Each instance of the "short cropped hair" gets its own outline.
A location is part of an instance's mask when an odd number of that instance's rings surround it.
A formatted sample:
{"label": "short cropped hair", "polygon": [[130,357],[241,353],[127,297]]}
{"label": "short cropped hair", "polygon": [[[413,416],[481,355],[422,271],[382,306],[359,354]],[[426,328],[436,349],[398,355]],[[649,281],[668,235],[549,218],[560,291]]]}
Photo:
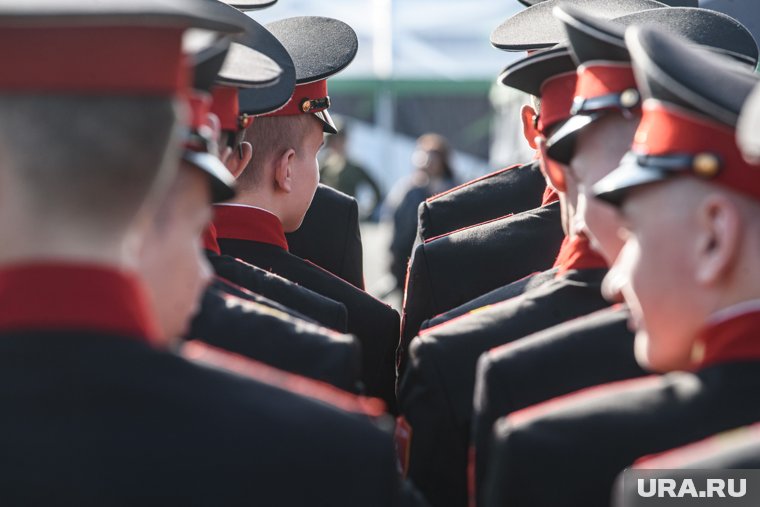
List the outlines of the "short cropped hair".
{"label": "short cropped hair", "polygon": [[253,156],[248,166],[238,179],[238,185],[241,190],[255,188],[259,183],[263,172],[271,159],[279,156],[290,148],[298,149],[303,145],[310,122],[317,122],[316,118],[309,114],[293,115],[256,118],[252,125],[247,131],[245,139],[253,146]]}
{"label": "short cropped hair", "polygon": [[179,161],[177,111],[174,101],[168,98],[0,95],[0,171],[12,173],[12,180],[21,187],[10,191],[19,191],[31,213],[41,217],[51,217],[90,230],[114,233],[129,227],[159,181],[168,181]]}

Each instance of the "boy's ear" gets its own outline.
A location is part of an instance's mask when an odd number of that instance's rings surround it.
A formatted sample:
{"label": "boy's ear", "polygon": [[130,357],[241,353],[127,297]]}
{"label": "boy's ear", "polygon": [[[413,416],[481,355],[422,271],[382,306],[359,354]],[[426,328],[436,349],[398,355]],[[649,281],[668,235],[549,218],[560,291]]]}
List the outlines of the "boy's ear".
{"label": "boy's ear", "polygon": [[274,175],[276,189],[283,191],[288,193],[292,191],[293,177],[292,165],[295,159],[296,153],[294,149],[290,148],[284,152],[275,160]]}
{"label": "boy's ear", "polygon": [[523,127],[523,134],[530,147],[535,150],[539,147],[536,146],[535,138],[541,136],[541,134],[538,129],[538,114],[532,106],[527,104],[522,106],[520,113]]}
{"label": "boy's ear", "polygon": [[253,153],[252,145],[248,142],[241,142],[235,150],[227,146],[223,153],[222,161],[233,176],[237,179],[247,167],[252,159]]}

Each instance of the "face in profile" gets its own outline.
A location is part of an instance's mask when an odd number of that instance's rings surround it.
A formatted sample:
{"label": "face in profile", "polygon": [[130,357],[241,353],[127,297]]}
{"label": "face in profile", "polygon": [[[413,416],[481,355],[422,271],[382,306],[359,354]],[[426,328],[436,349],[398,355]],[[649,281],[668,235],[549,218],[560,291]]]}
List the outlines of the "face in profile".
{"label": "face in profile", "polygon": [[578,211],[583,230],[591,241],[593,246],[605,259],[609,266],[615,261],[623,246],[623,241],[619,233],[621,225],[617,212],[610,205],[595,198],[592,191],[593,186],[602,178],[618,167],[619,163],[630,147],[639,119],[628,119],[618,115],[610,115],[589,126],[578,136],[575,153],[570,163],[569,170],[577,186]]}
{"label": "face in profile", "polygon": [[197,311],[201,296],[211,277],[212,270],[205,257],[201,243],[202,233],[211,219],[210,192],[207,175],[184,161],[146,238],[141,257],[140,271],[147,286],[166,344],[170,346],[186,333],[191,319]]}
{"label": "face in profile", "polygon": [[684,369],[690,367],[693,344],[702,324],[695,295],[699,288],[695,283],[694,243],[696,224],[688,206],[678,207],[673,206],[672,186],[682,184],[677,181],[668,181],[640,187],[629,193],[621,209],[623,247],[605,280],[607,291],[619,291],[629,305],[632,316],[632,324],[636,331],[636,351],[639,362],[652,370],[662,372]]}

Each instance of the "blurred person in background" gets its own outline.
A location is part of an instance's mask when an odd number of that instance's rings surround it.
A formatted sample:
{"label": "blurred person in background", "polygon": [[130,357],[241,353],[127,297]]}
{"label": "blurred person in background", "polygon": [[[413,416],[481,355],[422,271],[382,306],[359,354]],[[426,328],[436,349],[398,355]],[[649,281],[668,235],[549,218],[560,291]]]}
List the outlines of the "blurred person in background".
{"label": "blurred person in background", "polygon": [[320,182],[357,199],[359,206],[361,220],[366,220],[371,218],[375,211],[382,202],[383,197],[380,187],[366,169],[350,158],[347,153],[347,138],[348,126],[342,121],[335,119],[338,129],[338,133],[331,136],[327,136],[325,140],[325,154],[320,163]]}
{"label": "blurred person in background", "polygon": [[390,271],[396,280],[397,288],[403,289],[406,275],[407,265],[415,241],[417,226],[418,206],[426,199],[456,186],[456,178],[450,161],[451,153],[448,141],[438,134],[428,133],[418,138],[416,148],[412,157],[413,171],[408,177],[398,182],[390,192],[384,204],[384,216],[390,219],[392,216],[393,230],[390,248],[391,256]]}

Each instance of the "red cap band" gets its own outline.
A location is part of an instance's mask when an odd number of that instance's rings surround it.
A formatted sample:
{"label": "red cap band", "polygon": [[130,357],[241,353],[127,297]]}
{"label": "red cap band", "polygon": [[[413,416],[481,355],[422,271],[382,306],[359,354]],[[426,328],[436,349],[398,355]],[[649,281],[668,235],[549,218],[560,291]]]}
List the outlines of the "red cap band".
{"label": "red cap band", "polygon": [[316,113],[325,110],[329,107],[329,100],[327,88],[327,79],[304,84],[297,85],[291,98],[282,108],[274,112],[263,116],[285,116]]}
{"label": "red cap band", "polygon": [[717,172],[710,180],[760,200],[760,166],[747,163],[742,156],[736,141],[734,129],[706,118],[692,114],[684,110],[668,106],[661,102],[650,99],[644,102],[642,119],[636,132],[632,148],[633,153],[654,156],[680,154],[696,156],[718,157],[720,165]]}
{"label": "red cap band", "polygon": [[182,52],[182,36],[185,29],[160,27],[88,26],[66,27],[6,27],[0,29],[0,47],[4,48],[0,56],[0,65],[4,71],[0,74],[0,90],[7,92],[40,93],[123,94],[131,95],[172,96],[189,86],[190,72]]}
{"label": "red cap band", "polygon": [[627,63],[609,62],[605,62],[601,64],[582,65],[578,69],[578,78],[575,92],[575,96],[584,99],[599,97],[614,94],[619,94],[630,89],[638,89],[631,64]]}
{"label": "red cap band", "polygon": [[569,72],[554,76],[544,82],[541,86],[541,111],[539,116],[538,127],[539,131],[544,132],[546,128],[569,118],[575,92],[577,76],[575,72]]}

